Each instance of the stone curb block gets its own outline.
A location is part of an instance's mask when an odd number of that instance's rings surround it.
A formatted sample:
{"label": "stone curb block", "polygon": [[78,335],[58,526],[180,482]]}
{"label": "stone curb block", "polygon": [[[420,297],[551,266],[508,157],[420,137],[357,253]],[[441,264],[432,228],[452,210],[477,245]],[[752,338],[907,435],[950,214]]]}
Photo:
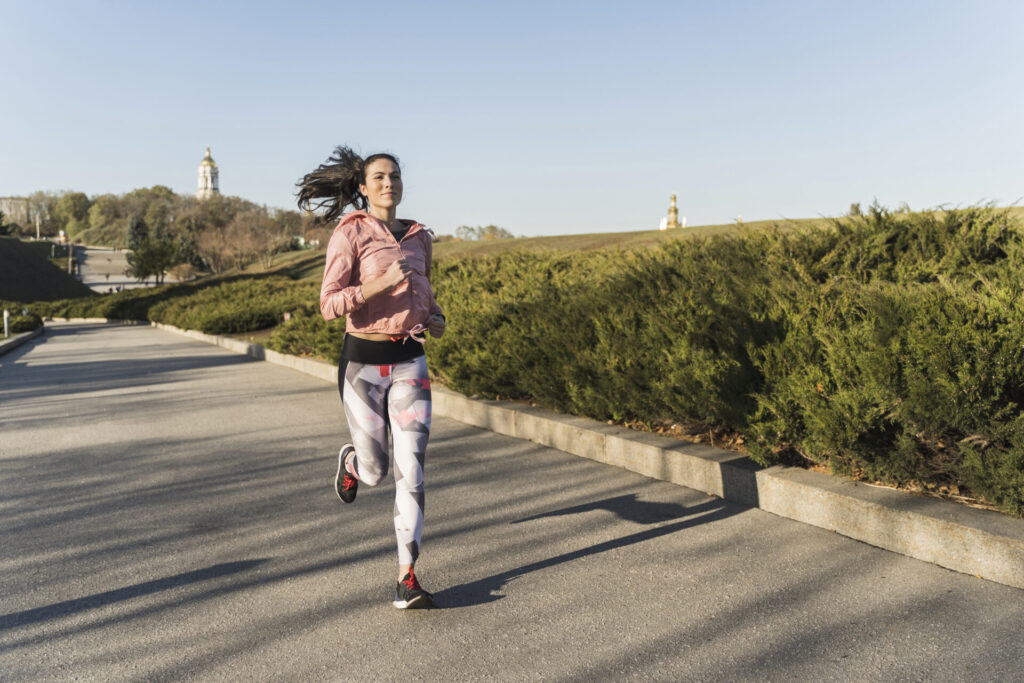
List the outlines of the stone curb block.
{"label": "stone curb block", "polygon": [[[763,468],[739,453],[612,426],[591,420],[515,403],[473,399],[435,384],[432,391],[434,413],[498,433],[526,440],[707,493],[734,502],[839,533],[874,546],[1002,584],[1024,589],[1024,521],[1000,514],[799,469],[779,466]],[[156,328],[180,334],[262,360],[288,367],[336,384],[338,367],[323,361],[299,358],[264,349],[259,345],[154,323]]]}
{"label": "stone curb block", "polygon": [[610,426],[595,421],[516,404],[471,399],[436,385],[432,395],[436,413],[502,434],[534,442],[714,495],[729,501],[759,508],[777,515],[833,531],[868,544],[1013,587],[1024,588],[1024,521],[994,513],[799,469],[779,466],[763,468],[739,453]]}
{"label": "stone curb block", "polygon": [[122,325],[132,325],[149,324],[143,321],[116,319],[100,318],[68,318],[52,317],[50,318],[44,318],[44,322],[69,323],[113,324]]}
{"label": "stone curb block", "polygon": [[20,346],[24,343],[40,335],[44,332],[44,327],[40,326],[33,331],[15,334],[4,340],[0,341],[0,355],[12,350]]}

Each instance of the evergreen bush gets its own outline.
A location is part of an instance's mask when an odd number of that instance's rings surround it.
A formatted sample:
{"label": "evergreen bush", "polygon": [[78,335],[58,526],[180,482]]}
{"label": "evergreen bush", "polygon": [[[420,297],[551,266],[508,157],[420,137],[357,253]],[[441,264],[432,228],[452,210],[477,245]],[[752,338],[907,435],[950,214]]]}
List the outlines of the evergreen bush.
{"label": "evergreen bush", "polygon": [[681,240],[642,252],[605,251],[567,255],[510,252],[485,259],[438,264],[434,286],[450,321],[447,335],[427,345],[433,369],[447,385],[470,394],[528,399],[558,410],[595,418],[646,422],[694,421],[744,434],[753,458],[766,465],[799,456],[842,473],[894,483],[921,483],[980,494],[1013,514],[1024,514],[1024,421],[1021,411],[1024,382],[1024,326],[1019,293],[1024,286],[1017,271],[1023,235],[1008,212],[985,207],[920,213],[890,212],[875,206],[865,215],[836,220],[828,230],[765,231],[701,240]]}
{"label": "evergreen bush", "polygon": [[[449,320],[447,335],[426,345],[434,374],[457,391],[491,397],[528,399],[557,410],[604,420],[697,423],[742,434],[753,458],[764,464],[802,460],[827,465],[832,471],[894,483],[913,483],[983,496],[1011,514],[1024,515],[1024,277],[1020,272],[1024,234],[1008,211],[984,207],[916,213],[873,208],[832,222],[828,229],[744,231],[732,236],[678,240],[640,251],[608,250],[571,253],[505,252],[489,257],[446,261],[434,265],[433,286]],[[149,319],[215,334],[242,332],[277,325],[266,345],[281,352],[337,359],[342,341],[343,321],[323,322],[318,309],[318,283],[273,276],[192,283],[68,301],[30,304],[28,309],[44,315]]]}
{"label": "evergreen bush", "polygon": [[[43,325],[42,319],[39,315],[32,312],[28,312],[22,313],[22,307],[16,306],[5,307],[11,312],[8,320],[9,330],[12,335],[32,331]],[[0,302],[0,311],[4,308],[3,303],[5,302]]]}
{"label": "evergreen bush", "polygon": [[335,362],[339,359],[344,337],[345,318],[325,321],[318,311],[301,310],[287,321],[277,326],[271,336],[262,344],[267,348],[283,353],[304,357],[317,357]]}
{"label": "evergreen bush", "polygon": [[148,319],[186,329],[194,329],[209,334],[226,334],[244,332],[273,327],[283,320],[283,313],[310,309],[311,301],[318,300],[319,286],[313,282],[298,283],[283,277],[258,279],[241,279],[201,290],[189,296],[163,301],[151,307],[148,313]]}

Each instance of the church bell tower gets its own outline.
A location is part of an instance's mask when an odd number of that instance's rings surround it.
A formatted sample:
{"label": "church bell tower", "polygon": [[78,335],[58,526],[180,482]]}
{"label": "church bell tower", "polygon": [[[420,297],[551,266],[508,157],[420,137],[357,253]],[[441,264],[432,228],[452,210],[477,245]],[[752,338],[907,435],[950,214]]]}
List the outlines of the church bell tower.
{"label": "church bell tower", "polygon": [[218,180],[219,173],[217,165],[212,158],[211,154],[210,147],[206,147],[206,153],[198,168],[198,190],[196,195],[199,200],[207,199],[219,193]]}

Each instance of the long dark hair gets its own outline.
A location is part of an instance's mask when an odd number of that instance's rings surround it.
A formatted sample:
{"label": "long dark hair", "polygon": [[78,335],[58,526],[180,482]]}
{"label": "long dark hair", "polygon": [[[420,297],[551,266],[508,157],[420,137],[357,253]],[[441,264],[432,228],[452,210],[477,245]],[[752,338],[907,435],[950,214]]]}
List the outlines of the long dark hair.
{"label": "long dark hair", "polygon": [[364,159],[347,146],[337,146],[328,160],[313,171],[305,175],[298,183],[297,202],[300,209],[307,211],[326,209],[322,217],[326,221],[332,221],[340,217],[348,205],[364,210],[368,208],[368,201],[359,191],[359,185],[365,183],[365,168],[374,161],[383,158],[391,161],[397,166],[401,165],[396,157],[386,153],[377,153],[368,156]]}

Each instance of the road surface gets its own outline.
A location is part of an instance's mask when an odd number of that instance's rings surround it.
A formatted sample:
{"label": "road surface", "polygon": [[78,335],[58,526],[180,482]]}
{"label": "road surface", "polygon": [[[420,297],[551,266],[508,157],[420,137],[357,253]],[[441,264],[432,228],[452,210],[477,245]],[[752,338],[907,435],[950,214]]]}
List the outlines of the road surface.
{"label": "road surface", "polygon": [[0,678],[4,680],[744,680],[1011,681],[1024,677],[1024,592],[870,547],[835,534],[567,454],[437,417],[426,466],[426,530],[418,574],[442,608],[404,613],[391,607],[396,558],[392,525],[393,483],[361,488],[353,506],[340,503],[331,490],[337,451],[346,436],[336,389],[305,375],[144,326],[57,325],[40,338],[0,358]]}

